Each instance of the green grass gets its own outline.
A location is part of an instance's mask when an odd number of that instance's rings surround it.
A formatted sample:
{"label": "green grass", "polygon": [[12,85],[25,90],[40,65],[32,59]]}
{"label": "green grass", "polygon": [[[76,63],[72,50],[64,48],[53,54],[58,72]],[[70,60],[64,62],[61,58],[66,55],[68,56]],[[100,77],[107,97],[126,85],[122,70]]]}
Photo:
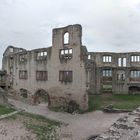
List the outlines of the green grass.
{"label": "green grass", "polygon": [[23,122],[25,126],[27,129],[28,130],[35,134],[36,134],[38,140],[52,140],[56,139],[56,126],[58,126],[59,127],[61,123],[59,122],[53,121],[47,118],[40,115],[38,115],[22,112],[23,113],[19,113],[20,117],[22,116],[24,121]]}
{"label": "green grass", "polygon": [[0,115],[7,114],[12,112],[15,111],[15,110],[9,107],[4,106],[0,105]]}
{"label": "green grass", "polygon": [[111,104],[113,105],[113,107],[120,109],[124,109],[133,110],[137,108],[139,105],[140,107],[140,95],[124,95],[120,94],[122,95],[118,94],[114,95],[110,94],[105,94],[101,95],[89,95],[89,107],[88,111],[100,110],[104,108],[102,107],[104,107]]}
{"label": "green grass", "polygon": [[[9,119],[7,120],[12,121],[21,120],[24,125],[25,125],[26,129],[32,133],[34,133],[36,136],[38,140],[56,140],[57,136],[56,131],[56,127],[58,127],[62,124],[59,122],[53,121],[43,116],[29,113],[23,112],[18,113],[5,119]],[[13,109],[5,106],[0,105],[0,115],[7,114],[12,112],[16,110]]]}

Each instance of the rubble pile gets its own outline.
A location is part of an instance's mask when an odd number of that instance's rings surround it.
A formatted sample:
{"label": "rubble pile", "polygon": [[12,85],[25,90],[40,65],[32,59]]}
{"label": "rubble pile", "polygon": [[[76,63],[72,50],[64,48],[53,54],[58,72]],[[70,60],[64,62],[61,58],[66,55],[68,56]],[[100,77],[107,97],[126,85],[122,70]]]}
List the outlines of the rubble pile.
{"label": "rubble pile", "polygon": [[100,135],[93,140],[140,140],[140,107],[138,108],[134,111],[130,113],[129,113],[123,117],[119,119],[110,127],[108,131]]}

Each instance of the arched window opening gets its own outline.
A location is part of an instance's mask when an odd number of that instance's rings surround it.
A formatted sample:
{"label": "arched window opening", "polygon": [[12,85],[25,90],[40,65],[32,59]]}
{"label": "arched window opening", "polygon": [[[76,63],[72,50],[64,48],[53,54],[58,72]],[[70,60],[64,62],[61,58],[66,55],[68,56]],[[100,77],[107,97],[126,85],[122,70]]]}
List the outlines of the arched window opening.
{"label": "arched window opening", "polygon": [[64,44],[68,44],[69,42],[69,33],[67,31],[64,35]]}

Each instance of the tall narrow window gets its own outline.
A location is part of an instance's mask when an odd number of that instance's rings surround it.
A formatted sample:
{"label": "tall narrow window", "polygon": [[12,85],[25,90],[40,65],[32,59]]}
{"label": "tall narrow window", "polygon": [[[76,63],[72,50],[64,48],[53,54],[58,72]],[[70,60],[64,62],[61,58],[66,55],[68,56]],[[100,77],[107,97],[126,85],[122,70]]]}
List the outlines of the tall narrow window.
{"label": "tall narrow window", "polygon": [[131,70],[130,75],[131,78],[140,78],[140,70]]}
{"label": "tall narrow window", "polygon": [[111,77],[112,75],[112,70],[110,69],[105,69],[102,71],[103,77]]}
{"label": "tall narrow window", "polygon": [[89,53],[88,55],[88,59],[90,60],[91,59],[91,55]]}
{"label": "tall narrow window", "polygon": [[65,60],[73,58],[72,57],[72,52],[73,54],[72,49],[73,48],[64,48],[66,49],[61,49],[59,54],[60,58],[61,59],[65,59]]}
{"label": "tall narrow window", "polygon": [[131,62],[140,62],[140,56],[138,55],[134,56],[131,56]]}
{"label": "tall narrow window", "polygon": [[126,67],[126,58],[123,58],[123,67]]}
{"label": "tall narrow window", "polygon": [[68,44],[69,42],[69,33],[67,31],[64,35],[64,44]]}
{"label": "tall narrow window", "polygon": [[121,67],[121,58],[118,58],[118,66]]}
{"label": "tall narrow window", "polygon": [[112,57],[110,56],[103,56],[103,62],[112,62]]}
{"label": "tall narrow window", "polygon": [[37,60],[47,60],[47,51],[39,51],[41,52],[37,52],[36,59]]}
{"label": "tall narrow window", "polygon": [[118,66],[121,67],[126,67],[126,58],[118,58]]}

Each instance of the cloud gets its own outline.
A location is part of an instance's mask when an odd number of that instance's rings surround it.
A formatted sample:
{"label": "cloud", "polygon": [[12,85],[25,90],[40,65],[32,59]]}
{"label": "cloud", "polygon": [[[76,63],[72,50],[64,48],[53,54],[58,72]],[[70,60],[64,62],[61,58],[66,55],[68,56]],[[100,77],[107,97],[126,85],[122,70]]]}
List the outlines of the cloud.
{"label": "cloud", "polygon": [[2,54],[8,45],[13,45],[27,49],[31,49],[50,46],[51,45],[52,29],[58,27],[66,26],[70,24],[81,24],[83,27],[83,45],[86,45],[89,51],[115,51],[119,52],[135,51],[140,51],[139,45],[140,41],[139,37],[140,35],[140,27],[139,29],[140,21],[140,0],[119,0],[115,1],[109,0],[63,0],[28,0],[0,0],[0,36],[0,40],[1,50],[0,55],[2,59]]}

